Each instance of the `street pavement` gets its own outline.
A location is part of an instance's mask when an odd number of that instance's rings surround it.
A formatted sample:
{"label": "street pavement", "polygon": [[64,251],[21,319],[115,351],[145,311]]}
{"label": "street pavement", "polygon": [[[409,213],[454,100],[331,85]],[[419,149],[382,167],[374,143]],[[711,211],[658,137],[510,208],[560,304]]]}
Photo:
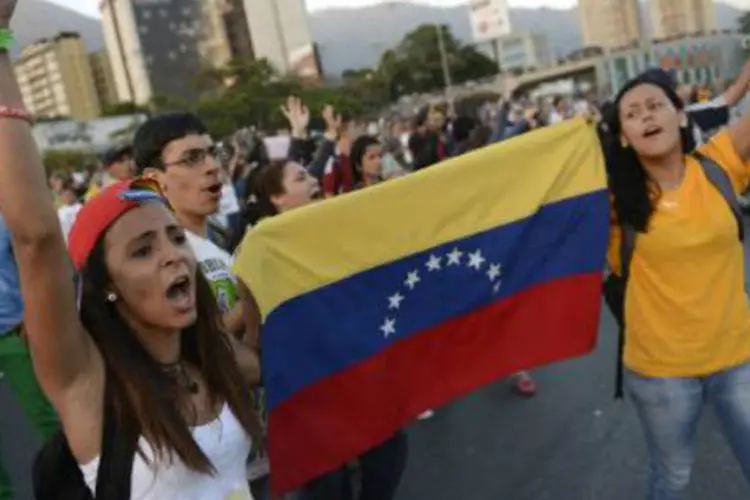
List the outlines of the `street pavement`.
{"label": "street pavement", "polygon": [[[586,357],[550,366],[533,373],[540,389],[536,398],[526,400],[515,396],[508,381],[498,381],[446,407],[437,409],[434,419],[416,423],[409,429],[410,451],[408,468],[397,500],[645,500],[645,445],[632,405],[613,399],[616,350],[616,329],[610,316],[604,312],[597,350]],[[711,409],[707,408],[698,433],[696,465],[694,471],[690,500],[738,500],[750,498],[750,491],[718,428]],[[38,442],[23,418],[7,386],[0,379],[0,448],[18,489],[16,500],[32,499],[29,484],[29,464]]]}

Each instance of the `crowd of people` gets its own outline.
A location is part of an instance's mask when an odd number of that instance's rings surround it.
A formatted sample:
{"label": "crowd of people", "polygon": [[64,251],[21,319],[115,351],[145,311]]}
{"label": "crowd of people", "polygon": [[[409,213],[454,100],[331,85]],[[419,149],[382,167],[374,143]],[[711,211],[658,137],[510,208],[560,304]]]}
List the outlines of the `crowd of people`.
{"label": "crowd of people", "polygon": [[[580,115],[597,123],[607,164],[613,205],[607,298],[623,328],[624,387],[637,409],[649,451],[648,500],[684,500],[694,457],[693,439],[702,408],[710,402],[748,481],[750,475],[750,310],[744,288],[743,227],[719,185],[724,177],[735,197],[750,185],[750,114],[734,116],[732,111],[750,89],[750,62],[724,93],[710,102],[696,102],[700,96],[660,69],[649,70],[628,83],[609,102],[560,97],[543,104],[509,89],[499,102],[459,115],[446,105],[430,105],[408,120],[393,116],[374,130],[364,131],[329,107],[324,108],[322,135],[310,131],[310,112],[299,98],[290,97],[282,111],[288,122],[288,135],[268,140],[248,128],[216,143],[198,116],[181,113],[152,117],[137,130],[132,144],[107,152],[96,172],[46,176],[6,49],[2,47],[0,66],[0,368],[46,444],[34,464],[35,493],[42,500],[82,491],[102,499],[269,499],[268,475],[273,473],[263,449],[268,436],[260,359],[261,318],[251,291],[232,272],[233,254],[254,251],[242,239],[261,220],[429,168],[449,159]],[[301,500],[394,500],[408,460],[407,435],[400,430],[350,463],[310,482],[294,495]],[[514,387],[521,396],[533,396],[537,389],[529,373],[516,373]],[[16,0],[0,0],[0,29],[8,28]],[[0,465],[0,500],[12,498],[10,478]]]}

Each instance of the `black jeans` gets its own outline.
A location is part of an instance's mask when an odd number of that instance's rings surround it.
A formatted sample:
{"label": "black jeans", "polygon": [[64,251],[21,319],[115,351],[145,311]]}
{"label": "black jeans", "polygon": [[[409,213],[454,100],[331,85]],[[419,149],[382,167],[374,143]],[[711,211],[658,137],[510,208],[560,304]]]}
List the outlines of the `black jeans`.
{"label": "black jeans", "polygon": [[[357,500],[393,500],[402,477],[406,466],[408,448],[407,435],[400,429],[393,437],[381,444],[365,452],[358,458],[361,474],[361,490]],[[355,495],[350,475],[346,467],[342,467],[311,482],[301,492],[298,500],[355,500]]]}

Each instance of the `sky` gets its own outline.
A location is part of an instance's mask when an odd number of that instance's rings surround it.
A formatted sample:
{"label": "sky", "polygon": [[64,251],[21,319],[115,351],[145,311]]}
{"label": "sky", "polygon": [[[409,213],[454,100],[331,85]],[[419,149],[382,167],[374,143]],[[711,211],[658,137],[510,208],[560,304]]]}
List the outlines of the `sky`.
{"label": "sky", "polygon": [[[329,7],[354,7],[383,2],[387,0],[306,0],[307,5],[310,10],[317,10]],[[534,8],[542,6],[554,8],[568,8],[576,4],[578,0],[508,0],[511,7],[521,7]],[[98,6],[99,0],[47,0],[82,12],[86,14],[98,17]],[[466,3],[466,0],[418,0],[423,3],[441,6],[447,6]],[[748,0],[724,0],[724,2],[734,5],[738,7],[747,5]]]}

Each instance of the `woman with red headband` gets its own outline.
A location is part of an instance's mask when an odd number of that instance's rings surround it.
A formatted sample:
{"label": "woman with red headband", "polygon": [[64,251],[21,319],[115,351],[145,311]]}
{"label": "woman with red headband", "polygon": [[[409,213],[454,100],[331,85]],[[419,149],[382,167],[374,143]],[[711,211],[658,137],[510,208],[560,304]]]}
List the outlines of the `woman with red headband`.
{"label": "woman with red headband", "polygon": [[[155,188],[142,181],[120,182],[108,187],[83,207],[69,236],[70,257],[81,276],[79,302],[72,284],[70,262],[51,197],[7,51],[0,53],[0,208],[12,235],[25,306],[25,328],[38,380],[59,414],[64,434],[90,491],[96,491],[104,442],[105,414],[114,416],[117,440],[134,436],[132,465],[129,469],[128,491],[117,491],[116,498],[202,500],[250,499],[244,463],[251,449],[251,437],[259,433],[248,386],[258,380],[257,357],[222,331],[211,289],[198,269],[185,234]],[[17,0],[0,0],[0,49],[7,48],[8,26]]]}

